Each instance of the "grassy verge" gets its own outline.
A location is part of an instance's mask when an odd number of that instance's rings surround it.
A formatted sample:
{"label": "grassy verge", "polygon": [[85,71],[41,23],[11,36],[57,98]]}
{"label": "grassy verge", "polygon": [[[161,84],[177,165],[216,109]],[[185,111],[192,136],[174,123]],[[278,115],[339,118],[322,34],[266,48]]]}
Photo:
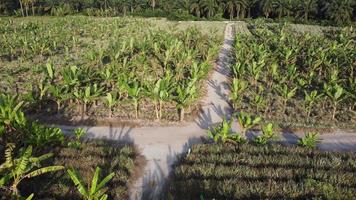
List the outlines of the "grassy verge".
{"label": "grassy verge", "polygon": [[172,181],[169,187],[171,199],[288,199],[353,199],[356,191],[356,155],[351,153],[340,153],[322,152],[314,150],[308,150],[298,147],[286,147],[278,145],[271,145],[262,147],[249,144],[236,146],[230,145],[215,144],[213,145],[197,145],[192,148],[190,154],[182,158],[174,168],[172,177]]}

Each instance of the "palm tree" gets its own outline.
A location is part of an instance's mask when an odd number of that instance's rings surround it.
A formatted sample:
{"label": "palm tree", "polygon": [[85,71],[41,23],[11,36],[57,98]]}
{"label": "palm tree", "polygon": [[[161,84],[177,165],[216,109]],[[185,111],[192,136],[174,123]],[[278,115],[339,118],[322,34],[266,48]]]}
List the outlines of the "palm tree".
{"label": "palm tree", "polygon": [[260,2],[260,8],[262,11],[263,15],[267,18],[269,18],[270,15],[273,11],[273,0],[264,0]]}
{"label": "palm tree", "polygon": [[153,10],[155,10],[156,4],[157,4],[157,0],[149,0],[149,3]]}
{"label": "palm tree", "polygon": [[23,0],[19,0],[19,1],[20,6],[22,17],[26,16],[24,14],[23,4]]}
{"label": "palm tree", "polygon": [[201,3],[203,11],[207,14],[207,18],[213,17],[213,16],[219,8],[219,5],[218,5],[216,0],[203,0]]}
{"label": "palm tree", "polygon": [[350,22],[351,18],[352,18],[353,10],[351,2],[351,0],[330,0],[330,1],[326,3],[324,9],[328,18],[338,23],[338,24],[346,22]]}
{"label": "palm tree", "polygon": [[289,11],[287,7],[286,6],[285,0],[277,0],[273,2],[273,8],[276,12],[277,14],[278,12],[278,17],[279,19],[283,17],[281,16],[288,15],[289,15]]}
{"label": "palm tree", "polygon": [[247,0],[245,5],[246,5],[247,12],[248,14],[247,15],[249,19],[251,16],[251,10],[254,6],[257,0]]}
{"label": "palm tree", "polygon": [[226,7],[228,14],[229,12],[230,20],[232,20],[234,16],[235,6],[235,0],[228,0],[227,4],[226,2]]}
{"label": "palm tree", "polygon": [[175,8],[184,10],[188,12],[188,13],[190,12],[190,8],[193,3],[192,4],[192,0],[180,0],[178,1],[172,1],[174,2],[174,6]]}
{"label": "palm tree", "polygon": [[318,8],[317,0],[303,0],[300,5],[300,9],[303,14],[305,22],[306,21],[308,21],[309,17],[309,15],[317,12]]}
{"label": "palm tree", "polygon": [[236,14],[239,19],[243,19],[245,17],[247,6],[247,0],[238,0],[235,2],[236,10]]}
{"label": "palm tree", "polygon": [[191,12],[195,14],[196,16],[200,18],[201,14],[201,7],[199,1],[195,1],[195,2],[191,4],[190,8]]}

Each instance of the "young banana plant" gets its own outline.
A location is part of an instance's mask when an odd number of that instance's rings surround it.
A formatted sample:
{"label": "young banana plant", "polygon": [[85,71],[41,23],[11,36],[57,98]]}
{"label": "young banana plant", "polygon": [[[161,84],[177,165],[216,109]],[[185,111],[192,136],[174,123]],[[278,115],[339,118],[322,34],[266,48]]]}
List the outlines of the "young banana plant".
{"label": "young banana plant", "polygon": [[135,109],[135,118],[138,119],[139,117],[139,102],[142,97],[142,89],[143,89],[141,85],[136,81],[134,82],[126,85],[126,89],[130,98],[133,100]]}
{"label": "young banana plant", "polygon": [[257,125],[262,121],[262,118],[260,117],[254,117],[242,111],[237,114],[237,116],[238,122],[240,126],[243,130],[244,131],[242,131],[244,135],[248,132],[247,131],[251,129]]}
{"label": "young banana plant", "polygon": [[284,115],[287,107],[287,104],[290,99],[296,95],[296,92],[298,88],[296,87],[292,89],[288,87],[288,86],[284,84],[285,85],[277,85],[277,87],[275,88],[281,97],[282,99],[282,112]]}
{"label": "young banana plant", "polygon": [[247,140],[244,137],[237,133],[232,132],[231,127],[232,129],[232,126],[233,120],[228,120],[225,118],[223,118],[223,120],[221,124],[213,129],[208,131],[208,137],[212,139],[217,143],[221,142],[224,143],[230,142],[233,143],[243,143]]}
{"label": "young banana plant", "polygon": [[16,196],[20,195],[19,193],[18,186],[24,179],[36,177],[48,173],[65,169],[63,166],[53,166],[41,167],[41,163],[54,155],[51,153],[45,154],[41,156],[37,157],[32,157],[32,146],[28,146],[22,153],[20,153],[19,157],[15,158],[13,156],[15,148],[14,144],[9,143],[5,152],[5,162],[0,165],[0,187],[8,187]]}
{"label": "young banana plant", "polygon": [[115,173],[111,173],[104,178],[100,182],[100,178],[101,170],[98,166],[95,170],[91,183],[87,187],[84,182],[78,173],[73,169],[68,169],[67,172],[69,176],[77,188],[78,191],[84,200],[107,200],[109,195],[105,194],[107,191],[106,185],[115,175]]}
{"label": "young banana plant", "polygon": [[196,80],[190,80],[190,81],[186,86],[182,85],[178,85],[176,89],[176,91],[177,95],[175,99],[176,103],[176,108],[178,109],[180,121],[184,121],[185,111],[185,110],[191,101],[192,101],[196,98],[197,94],[197,89],[195,85]]}
{"label": "young banana plant", "polygon": [[337,84],[333,85],[329,84],[324,84],[324,90],[326,94],[326,96],[328,96],[332,103],[333,108],[332,113],[332,119],[335,120],[336,115],[338,106],[340,102],[344,99],[346,94],[345,93],[344,88]]}
{"label": "young banana plant", "polygon": [[24,103],[23,101],[19,102],[17,101],[17,97],[3,94],[0,94],[0,136],[2,136],[5,134],[9,133],[9,134],[4,136],[2,142],[5,144],[10,138],[12,142],[18,140],[18,138],[12,138],[17,134],[11,134],[14,131],[20,127],[24,126],[27,122],[23,112],[21,111],[21,107],[22,107]]}
{"label": "young banana plant", "polygon": [[262,127],[262,135],[255,137],[254,140],[255,143],[261,145],[266,145],[269,141],[277,138],[277,137],[274,131],[274,125],[272,123],[268,123],[267,125]]}
{"label": "young banana plant", "polygon": [[107,93],[106,97],[105,98],[107,107],[108,105],[109,111],[109,117],[112,118],[113,114],[113,110],[114,106],[118,104],[118,100],[116,96],[117,95],[112,95],[111,93]]}
{"label": "young banana plant", "polygon": [[307,113],[307,117],[309,118],[313,107],[315,103],[317,103],[323,96],[322,94],[318,94],[318,91],[316,90],[314,90],[309,93],[308,91],[304,91],[305,96],[304,99],[305,108]]}
{"label": "young banana plant", "polygon": [[241,79],[237,79],[235,77],[232,81],[231,90],[231,98],[230,96],[233,106],[234,109],[238,109],[242,102],[245,90],[247,89],[247,82]]}

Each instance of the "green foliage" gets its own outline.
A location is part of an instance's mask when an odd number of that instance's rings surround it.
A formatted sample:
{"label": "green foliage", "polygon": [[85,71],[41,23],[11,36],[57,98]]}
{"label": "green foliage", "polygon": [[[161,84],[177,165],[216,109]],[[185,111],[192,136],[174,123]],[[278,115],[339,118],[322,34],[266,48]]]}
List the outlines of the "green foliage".
{"label": "green foliage", "polygon": [[85,136],[88,133],[82,128],[78,128],[74,130],[75,140],[76,138],[76,140],[68,142],[68,147],[74,148],[76,149],[80,149],[82,145],[81,144],[81,138]]}
{"label": "green foliage", "polygon": [[261,122],[262,118],[257,116],[258,117],[255,117],[251,115],[241,111],[242,112],[237,113],[237,117],[239,125],[243,128],[243,132],[245,133],[249,130],[257,125]]}
{"label": "green foliage", "polygon": [[106,0],[102,1],[85,1],[78,3],[78,1],[74,1],[58,2],[53,0],[39,1],[32,2],[23,0],[19,1],[21,3],[15,3],[9,0],[3,0],[0,6],[0,11],[4,11],[5,14],[14,14],[19,16],[23,16],[49,14],[56,16],[63,16],[77,13],[78,12],[88,16],[97,16],[99,17],[135,15],[146,17],[167,17],[174,20],[201,20],[208,19],[212,20],[241,19],[253,17],[264,17],[272,19],[285,17],[292,20],[302,22],[307,22],[311,19],[324,20],[328,19],[338,23],[342,23],[349,22],[353,17],[354,2],[351,0],[308,0],[304,1],[300,0],[293,1],[287,0],[256,0],[252,1],[242,0],[167,0],[160,1],[154,0],[135,0],[113,1]]}
{"label": "green foliage", "polygon": [[69,169],[67,170],[68,174],[77,188],[78,191],[81,195],[83,199],[88,200],[105,200],[109,197],[105,194],[107,190],[108,189],[104,186],[114,177],[115,173],[112,173],[107,176],[100,181],[99,181],[101,170],[99,167],[97,167],[94,174],[92,179],[91,184],[86,187],[83,180],[81,178],[79,174],[74,170]]}
{"label": "green foliage", "polygon": [[311,133],[306,134],[304,137],[299,139],[298,144],[299,145],[306,148],[311,149],[313,149],[317,147],[317,143],[318,143],[320,139],[319,138],[319,134],[314,132],[309,132]]}
{"label": "green foliage", "polygon": [[179,160],[172,170],[171,182],[168,186],[169,194],[167,199],[201,199],[202,196],[205,199],[331,199],[353,199],[356,190],[353,186],[356,180],[355,165],[356,157],[354,153],[348,152],[341,153],[317,151],[295,146],[289,147],[274,144],[264,146],[248,144],[239,145],[221,144],[202,144],[193,146],[189,154]]}
{"label": "green foliage", "polygon": [[286,24],[268,25],[264,22],[253,24],[254,29],[250,29],[252,35],[238,34],[235,38],[235,53],[234,57],[236,61],[232,66],[233,77],[231,85],[232,91],[230,96],[231,102],[235,110],[250,113],[261,116],[266,120],[282,126],[286,124],[301,126],[327,127],[332,126],[352,126],[352,115],[354,108],[354,101],[355,91],[353,81],[353,60],[348,58],[355,57],[354,46],[349,42],[355,33],[354,28],[346,28],[335,31],[321,30],[319,34],[311,34],[314,32],[318,33],[318,29],[299,30],[299,26]]}
{"label": "green foliage", "polygon": [[[0,21],[1,27],[7,27],[0,30],[1,38],[0,57],[8,57],[10,65],[6,65],[6,73],[1,75],[5,84],[0,86],[0,90],[25,96],[29,102],[26,106],[26,110],[37,115],[51,115],[55,112],[59,115],[88,118],[93,116],[110,117],[121,117],[127,119],[163,119],[173,121],[184,120],[184,114],[198,109],[197,99],[202,95],[201,88],[218,54],[220,39],[216,34],[206,35],[193,27],[182,30],[174,29],[160,30],[154,22],[149,20],[126,18],[105,19],[101,20],[77,16],[73,17],[50,19],[50,24],[45,21],[27,22],[20,23],[9,20]],[[12,76],[11,72],[20,61],[19,76]],[[173,108],[177,109],[177,113],[171,112]],[[16,86],[10,82],[17,82]],[[20,80],[22,76],[25,81]]]}
{"label": "green foliage", "polygon": [[246,139],[244,137],[237,133],[232,132],[232,129],[231,131],[233,120],[231,119],[232,120],[227,120],[225,117],[222,122],[219,126],[215,127],[208,131],[208,137],[212,139],[217,143],[245,143],[246,141]]}
{"label": "green foliage", "polygon": [[274,128],[272,123],[268,123],[268,124],[262,127],[262,135],[256,136],[253,140],[256,144],[261,145],[265,145],[270,141],[277,138],[275,137],[277,137],[274,131]]}
{"label": "green foliage", "polygon": [[53,127],[46,127],[37,123],[38,122],[30,122],[32,123],[28,123],[24,132],[26,132],[27,138],[26,136],[25,142],[26,144],[31,145],[37,148],[42,148],[50,146],[54,146],[62,144],[64,140],[64,135],[61,130],[61,129]]}
{"label": "green foliage", "polygon": [[32,157],[32,146],[28,146],[27,148],[20,152],[19,156],[16,158],[13,157],[15,145],[10,143],[11,144],[7,144],[7,148],[5,152],[5,162],[0,165],[0,187],[8,187],[10,191],[16,195],[20,195],[18,190],[18,186],[22,180],[40,176],[40,175],[64,169],[64,166],[53,166],[41,167],[41,163],[54,155],[50,153],[46,154],[36,157]]}
{"label": "green foliage", "polygon": [[25,102],[17,102],[17,96],[14,96],[2,94],[0,96],[0,136],[6,132],[4,131],[12,131],[20,126],[22,126],[26,124],[26,120],[24,116],[24,114],[21,110],[21,108],[24,103]]}

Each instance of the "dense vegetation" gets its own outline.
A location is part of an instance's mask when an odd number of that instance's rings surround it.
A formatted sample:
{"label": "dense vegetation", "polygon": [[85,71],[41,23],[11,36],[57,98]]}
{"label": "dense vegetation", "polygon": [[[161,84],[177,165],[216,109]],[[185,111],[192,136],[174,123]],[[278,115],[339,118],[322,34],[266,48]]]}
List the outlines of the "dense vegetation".
{"label": "dense vegetation", "polygon": [[288,199],[353,199],[355,194],[356,176],[356,159],[355,154],[349,153],[339,153],[323,152],[296,147],[285,147],[278,145],[256,146],[249,144],[240,145],[216,144],[212,145],[207,144],[193,146],[189,154],[182,158],[178,164],[174,167],[171,183],[169,187],[170,191],[170,199]]}
{"label": "dense vegetation", "polygon": [[197,108],[197,100],[201,95],[204,81],[215,61],[219,47],[220,37],[214,34],[206,36],[193,27],[184,31],[162,30],[158,28],[148,28],[153,25],[147,21],[126,18],[114,19],[95,19],[84,17],[72,17],[51,19],[47,21],[24,22],[20,23],[10,20],[0,21],[0,57],[3,67],[1,92],[12,93],[19,93],[27,103],[27,112],[47,115],[56,114],[70,116],[118,117],[124,119],[152,119],[183,120],[186,112],[190,113]]}
{"label": "dense vegetation", "polygon": [[355,69],[355,31],[352,27],[341,30],[326,31],[324,35],[299,34],[291,30],[288,25],[261,25],[257,24],[251,29],[252,35],[242,34],[237,34],[235,42],[235,62],[232,67],[233,75],[231,86],[231,101],[235,110],[240,110],[260,116],[267,120],[283,125],[290,124],[298,126],[336,126],[351,125],[354,129],[356,88]]}
{"label": "dense vegetation", "polygon": [[[89,141],[83,142],[79,139],[86,133],[83,129],[78,129],[74,131],[76,138],[66,138],[60,129],[47,127],[27,119],[21,109],[23,102],[18,102],[18,98],[0,94],[0,199],[23,199],[24,196],[28,199],[99,199],[103,200],[108,198],[113,199],[123,199],[128,197],[128,186],[131,175],[135,166],[136,150],[130,145],[120,145],[116,143],[105,141]],[[86,185],[90,185],[90,191],[86,191]],[[85,194],[92,196],[97,198],[86,198]],[[65,173],[65,169],[66,169],[74,174]],[[107,178],[100,179],[107,175]]]}
{"label": "dense vegetation", "polygon": [[329,20],[339,23],[347,23],[354,19],[356,10],[355,9],[356,4],[354,0],[276,0],[224,0],[220,1],[216,0],[120,0],[64,0],[60,1],[56,0],[3,0],[0,4],[0,13],[11,14],[15,14],[24,16],[40,14],[65,15],[81,12],[88,15],[111,16],[134,14],[138,14],[146,16],[167,16],[176,19],[198,19],[202,18],[215,19],[220,19],[224,18],[231,19],[240,19],[252,17],[280,18],[286,17],[295,21],[322,20]]}

